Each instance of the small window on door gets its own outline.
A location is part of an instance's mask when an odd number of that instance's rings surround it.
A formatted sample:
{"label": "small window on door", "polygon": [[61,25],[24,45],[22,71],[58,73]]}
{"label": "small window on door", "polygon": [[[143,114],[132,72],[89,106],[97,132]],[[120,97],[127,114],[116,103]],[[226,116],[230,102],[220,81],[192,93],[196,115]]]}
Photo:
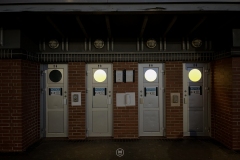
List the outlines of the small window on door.
{"label": "small window on door", "polygon": [[157,75],[158,69],[156,68],[144,68],[144,82],[158,82],[158,73]]}
{"label": "small window on door", "polygon": [[196,69],[191,69],[189,72],[188,76],[191,81],[193,82],[197,82],[201,80],[202,76],[202,74],[200,70],[195,68]]}
{"label": "small window on door", "polygon": [[62,73],[58,70],[52,70],[49,75],[49,79],[53,82],[59,82],[62,78]]}
{"label": "small window on door", "polygon": [[101,83],[105,81],[106,81],[107,77],[106,71],[105,71],[102,69],[98,69],[94,71],[94,75],[93,76],[95,81],[99,83]]}

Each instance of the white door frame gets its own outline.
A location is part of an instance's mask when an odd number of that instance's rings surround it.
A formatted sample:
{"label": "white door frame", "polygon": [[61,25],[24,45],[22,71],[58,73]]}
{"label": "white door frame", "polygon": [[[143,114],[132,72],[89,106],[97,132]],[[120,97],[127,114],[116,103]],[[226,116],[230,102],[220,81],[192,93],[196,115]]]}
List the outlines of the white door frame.
{"label": "white door frame", "polygon": [[[86,119],[87,131],[87,137],[111,137],[113,132],[113,84],[113,77],[112,64],[87,64],[86,67],[86,74],[87,72],[86,81],[87,90],[86,111],[86,115],[87,121]],[[98,111],[103,111],[101,112],[107,111],[107,132],[94,132],[93,129],[93,115],[94,111],[95,113]],[[106,101],[107,107],[105,108],[93,108],[93,88],[96,87],[102,87],[107,88],[106,93]],[[105,83],[98,83],[94,82],[93,73],[94,75],[93,70],[96,69],[107,69],[107,82]]]}
{"label": "white door frame", "polygon": [[[211,83],[210,78],[211,80],[210,71],[210,65],[206,63],[183,63],[183,135],[186,136],[211,136],[211,130],[210,132],[211,124],[211,115],[210,96],[211,96],[210,89],[210,85]],[[202,88],[203,100],[203,132],[198,132],[192,133],[194,132],[189,132],[189,110],[190,112],[189,105],[189,88],[188,90],[189,85],[189,81],[188,74],[189,72],[187,68],[201,68],[202,70],[203,84]]]}
{"label": "white door frame", "polygon": [[[163,136],[164,134],[164,127],[165,123],[164,118],[164,73],[165,65],[162,63],[149,63],[147,64],[138,64],[138,93],[139,99],[138,97],[139,110],[138,114],[139,128],[139,136]],[[157,109],[155,108],[146,108],[142,107],[144,106],[144,87],[156,87],[154,86],[158,86],[158,90],[156,90],[158,93],[158,104],[159,108],[156,110],[158,110],[159,118],[159,132],[144,132],[143,121],[143,114],[144,110],[149,111],[147,110],[152,111]],[[158,82],[146,83],[144,83],[144,68],[158,68],[158,74],[157,72],[158,78]]]}
{"label": "white door frame", "polygon": [[[68,64],[48,64],[48,68],[46,76],[46,137],[68,137]],[[61,133],[51,133],[47,132],[49,131],[49,111],[63,111],[63,125],[64,129],[62,130],[65,132]],[[48,104],[49,98],[48,100],[49,91],[49,87],[61,87],[62,89],[62,98],[63,108],[56,109],[52,109],[48,108]],[[63,79],[62,77],[63,83],[49,83],[49,72],[48,74],[49,69],[54,69],[58,70],[59,69],[63,69]]]}

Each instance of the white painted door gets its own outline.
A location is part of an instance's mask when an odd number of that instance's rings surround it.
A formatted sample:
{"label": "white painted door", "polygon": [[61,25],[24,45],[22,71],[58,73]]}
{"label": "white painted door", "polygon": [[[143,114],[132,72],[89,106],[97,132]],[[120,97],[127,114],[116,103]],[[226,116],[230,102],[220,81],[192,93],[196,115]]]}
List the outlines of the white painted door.
{"label": "white painted door", "polygon": [[164,90],[163,86],[164,82],[163,83],[164,68],[163,64],[156,64],[152,63],[150,64],[139,64],[138,67],[139,87],[138,91],[139,99],[139,136],[163,136],[163,129],[164,131],[163,124],[163,98]]}
{"label": "white painted door", "polygon": [[87,136],[92,137],[107,137],[112,136],[112,84],[112,64],[87,64],[87,106]]}
{"label": "white painted door", "polygon": [[46,93],[46,137],[67,137],[68,135],[68,107],[67,103],[68,89],[68,68],[67,64],[48,64],[48,67],[46,79],[47,84]]}
{"label": "white painted door", "polygon": [[209,77],[208,68],[208,64],[198,63],[184,63],[183,66],[183,118],[184,136],[207,136],[209,135],[210,119],[209,99],[210,99],[209,95],[209,86],[208,81]]}

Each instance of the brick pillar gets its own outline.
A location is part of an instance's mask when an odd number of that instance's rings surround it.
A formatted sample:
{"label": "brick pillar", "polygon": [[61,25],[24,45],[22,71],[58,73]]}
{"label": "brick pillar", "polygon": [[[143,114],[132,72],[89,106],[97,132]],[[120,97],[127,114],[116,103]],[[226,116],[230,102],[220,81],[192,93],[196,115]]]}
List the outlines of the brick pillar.
{"label": "brick pillar", "polygon": [[13,152],[22,151],[35,142],[39,139],[39,121],[40,123],[39,114],[40,84],[39,65],[38,63],[21,60],[0,60],[0,111],[0,151],[7,152]]}
{"label": "brick pillar", "polygon": [[0,151],[8,152],[15,151],[21,151],[22,149],[22,102],[21,95],[22,97],[21,89],[22,91],[21,82],[22,84],[21,77],[21,60],[0,60],[0,68],[1,66],[0,73],[0,88],[1,92],[0,93],[1,96],[0,103]]}
{"label": "brick pillar", "polygon": [[23,60],[22,61],[22,81],[21,85],[22,89],[22,132],[23,140],[22,145],[24,151],[26,148],[40,139],[40,65],[39,63]]}
{"label": "brick pillar", "polygon": [[[182,101],[183,81],[183,71],[182,62],[166,62],[165,66],[166,82],[166,137],[169,138],[179,138],[183,137],[183,105]],[[172,93],[180,93],[180,106],[171,106],[170,102],[170,94]]]}
{"label": "brick pillar", "polygon": [[232,58],[232,76],[233,74],[232,81],[233,86],[232,93],[232,108],[231,112],[232,116],[232,149],[239,150],[240,150],[240,57],[236,57],[238,58]]}
{"label": "brick pillar", "polygon": [[[86,101],[86,96],[85,91],[86,93],[85,80],[85,63],[83,62],[70,62],[72,63],[68,63],[68,89],[69,95],[68,93],[69,105],[68,103],[69,108],[68,113],[69,111],[69,134],[68,132],[69,139],[85,139],[86,137],[86,128],[85,121],[86,123],[85,111],[86,105],[85,107]],[[81,92],[81,106],[71,106],[71,92]]]}
{"label": "brick pillar", "polygon": [[212,68],[211,66],[212,74],[212,96],[211,94],[212,100],[211,108],[212,120],[212,137],[219,141],[230,148],[231,148],[232,130],[231,116],[232,90],[232,65],[231,58],[227,59],[225,59],[216,61],[212,63]]}
{"label": "brick pillar", "polygon": [[240,58],[229,58],[225,59],[219,60],[212,62],[212,137],[225,145],[231,149],[240,150]]}
{"label": "brick pillar", "polygon": [[[113,134],[114,138],[138,138],[138,77],[138,63],[134,62],[114,62],[113,65],[113,70],[125,70],[123,69],[130,70],[135,70],[135,80],[132,84],[132,82],[124,83],[114,83],[113,86]],[[135,106],[121,107],[116,107],[116,93],[124,93],[127,92],[135,92],[135,98],[136,104]]]}

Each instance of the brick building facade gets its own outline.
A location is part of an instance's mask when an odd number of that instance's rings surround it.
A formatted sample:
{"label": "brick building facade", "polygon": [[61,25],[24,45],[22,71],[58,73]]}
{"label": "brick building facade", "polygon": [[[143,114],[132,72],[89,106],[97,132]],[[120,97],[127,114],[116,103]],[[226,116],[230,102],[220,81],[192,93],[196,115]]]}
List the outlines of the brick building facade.
{"label": "brick building facade", "polygon": [[[111,138],[118,139],[139,139],[139,126],[138,63],[161,63],[165,64],[164,75],[164,94],[163,98],[164,104],[164,136],[156,138],[183,138],[183,95],[183,63],[203,63],[210,64],[210,84],[209,88],[211,95],[209,101],[211,114],[210,137],[222,143],[229,148],[240,151],[240,74],[239,41],[233,37],[240,36],[237,31],[232,30],[240,27],[239,22],[230,21],[222,26],[220,26],[220,30],[224,30],[222,34],[225,40],[219,40],[218,33],[202,38],[202,48],[193,48],[190,41],[206,32],[212,32],[208,28],[213,24],[209,21],[218,14],[201,13],[193,7],[199,5],[194,3],[192,9],[195,15],[185,14],[178,15],[174,9],[174,2],[165,4],[161,2],[154,5],[163,5],[171,10],[170,15],[167,13],[161,14],[154,12],[152,17],[150,13],[138,12],[128,16],[126,8],[122,8],[121,14],[116,14],[116,21],[112,20],[109,26],[109,15],[113,20],[115,15],[111,13],[110,7],[106,12],[94,11],[88,8],[90,13],[85,12],[82,16],[82,23],[79,19],[79,13],[69,18],[64,17],[70,13],[65,11],[63,13],[49,14],[46,7],[43,14],[40,10],[42,6],[49,6],[45,3],[33,5],[39,14],[33,15],[41,18],[41,24],[45,29],[44,37],[42,31],[34,35],[28,29],[26,17],[31,16],[30,14],[21,14],[19,20],[27,24],[13,27],[16,22],[9,22],[10,17],[18,17],[14,14],[27,10],[26,6],[17,4],[21,11],[16,11],[16,4],[0,4],[0,16],[4,18],[5,25],[1,26],[0,71],[0,152],[18,152],[23,151],[42,138],[40,123],[47,123],[40,118],[40,98],[43,91],[40,84],[41,74],[40,66],[44,64],[68,64],[68,140],[86,139],[87,126],[86,121],[87,117],[86,112],[87,95],[86,76],[86,64],[97,63],[112,63],[113,70],[134,70],[134,83],[113,83],[113,133]],[[136,106],[116,107],[116,93],[135,92]],[[157,39],[156,48],[152,49],[146,45],[146,40],[156,36],[150,32],[155,33],[161,25],[154,22],[160,18],[167,24],[161,30],[162,34]],[[100,23],[99,17],[93,17],[91,13],[102,16],[104,23],[107,27],[106,31],[96,29],[94,22],[88,23],[87,19],[95,20]],[[89,38],[91,33],[104,38],[105,46],[101,49],[94,48],[94,38]],[[71,92],[81,92],[81,107],[71,105]],[[239,3],[231,2],[224,4],[235,12],[223,17],[227,20],[233,18],[234,14],[239,15],[239,11],[234,8]],[[53,37],[60,40],[59,49],[50,49],[47,45],[47,40]],[[171,93],[180,93],[180,106],[171,106]],[[63,21],[70,21],[74,19],[72,30],[79,28],[83,33],[68,30],[69,25],[65,25],[58,19],[63,16]],[[183,27],[180,22],[186,22],[190,15],[191,19],[196,16],[199,20]],[[184,32],[192,35],[188,37],[182,37],[179,28]],[[142,7],[139,2],[132,10],[132,13]],[[13,11],[7,14],[1,7],[8,7]],[[111,30],[115,27],[116,40],[112,38]],[[139,26],[139,32],[131,27],[131,21],[135,22],[134,27]],[[200,29],[196,30],[205,20],[205,24]],[[101,8],[103,6],[92,3],[87,5],[94,5]],[[178,21],[174,29],[174,24],[177,20],[177,15],[181,21]],[[81,39],[77,40],[76,34],[80,34]],[[219,20],[216,25],[220,25],[223,21]],[[225,11],[219,10],[222,16]],[[211,4],[203,4],[211,8]],[[60,12],[62,8],[54,8]],[[113,3],[113,8],[119,5]],[[115,22],[123,22],[126,18],[125,24]],[[137,36],[131,36],[137,32]],[[141,17],[139,22],[137,17]],[[169,37],[166,35],[170,32]]]}

